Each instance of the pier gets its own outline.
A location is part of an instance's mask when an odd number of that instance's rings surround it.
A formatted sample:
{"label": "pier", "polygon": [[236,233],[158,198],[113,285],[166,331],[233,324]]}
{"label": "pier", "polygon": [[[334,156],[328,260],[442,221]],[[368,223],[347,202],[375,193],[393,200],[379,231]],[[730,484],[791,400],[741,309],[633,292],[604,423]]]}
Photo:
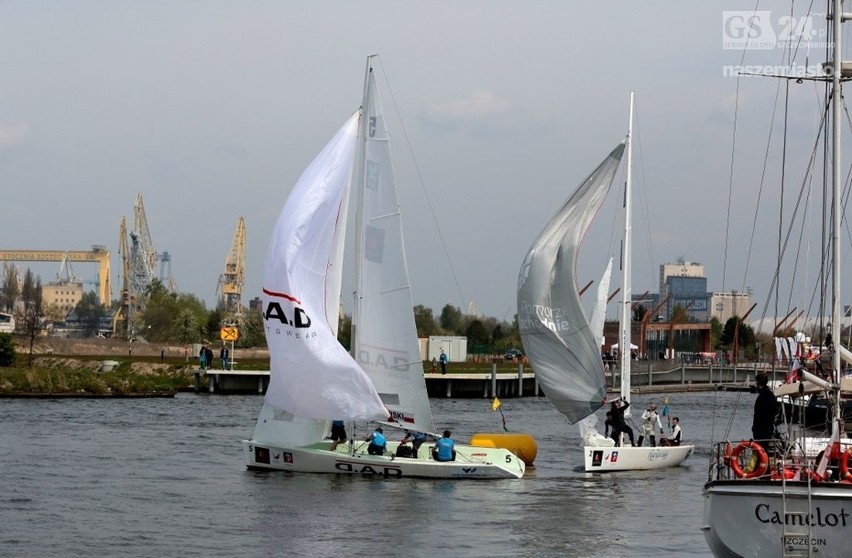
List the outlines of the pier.
{"label": "pier", "polygon": [[[668,362],[634,362],[632,370],[632,392],[638,394],[685,391],[732,390],[749,390],[755,373],[766,368],[763,362],[737,366],[720,366],[716,365],[692,366],[681,364],[674,368],[661,368]],[[435,398],[502,398],[540,396],[544,395],[530,366],[519,364],[514,372],[497,371],[497,365],[492,365],[490,372],[450,372],[446,374],[427,372],[424,376],[429,396]],[[195,393],[206,391],[212,394],[264,394],[269,384],[270,372],[266,370],[242,370],[194,369]],[[609,392],[617,391],[619,383],[618,372],[614,370],[605,372]],[[785,372],[779,369],[773,373],[769,366],[770,380],[782,380]],[[202,379],[206,379],[207,385],[204,390]]]}

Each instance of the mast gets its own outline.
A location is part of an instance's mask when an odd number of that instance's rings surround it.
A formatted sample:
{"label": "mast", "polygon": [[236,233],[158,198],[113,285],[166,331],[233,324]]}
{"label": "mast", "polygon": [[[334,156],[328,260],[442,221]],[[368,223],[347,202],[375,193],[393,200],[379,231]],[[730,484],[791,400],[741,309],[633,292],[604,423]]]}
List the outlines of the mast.
{"label": "mast", "polygon": [[[840,309],[840,266],[841,252],[840,248],[841,202],[841,133],[842,111],[842,65],[841,52],[842,24],[847,15],[842,12],[842,0],[834,0],[832,12],[833,39],[832,74],[832,151],[833,155],[832,166],[832,190],[833,194],[832,205],[832,290],[831,329],[832,339],[835,346],[832,357],[833,381],[839,384],[841,368],[840,349],[841,316]],[[834,420],[832,433],[838,428],[841,417],[839,390],[835,398]]]}
{"label": "mast", "polygon": [[[631,320],[632,316],[631,265],[631,192],[632,170],[632,133],[633,123],[634,93],[631,92],[630,97],[629,120],[627,138],[627,156],[626,179],[623,203],[624,219],[624,233],[622,249],[622,300],[621,313],[619,319],[619,345],[621,353],[620,366],[621,388],[621,397],[629,400],[631,384]],[[629,407],[624,414],[629,417],[630,411]]]}
{"label": "mast", "polygon": [[355,226],[356,233],[355,252],[355,280],[353,308],[353,314],[351,323],[350,348],[350,353],[357,362],[357,348],[359,340],[358,329],[361,312],[361,298],[363,279],[363,266],[362,255],[364,239],[363,234],[364,178],[368,125],[365,116],[370,75],[372,71],[372,58],[377,55],[371,55],[367,57],[360,120],[353,168],[352,185],[356,193]]}

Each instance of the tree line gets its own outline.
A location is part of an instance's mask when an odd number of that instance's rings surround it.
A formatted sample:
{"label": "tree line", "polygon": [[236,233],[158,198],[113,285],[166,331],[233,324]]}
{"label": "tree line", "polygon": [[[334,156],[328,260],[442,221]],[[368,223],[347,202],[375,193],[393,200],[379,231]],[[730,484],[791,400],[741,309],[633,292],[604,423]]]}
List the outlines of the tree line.
{"label": "tree line", "polygon": [[[154,279],[137,302],[140,311],[133,316],[128,331],[118,332],[123,337],[140,337],[149,342],[168,343],[211,343],[219,339],[220,327],[235,324],[239,327],[238,347],[266,347],[263,321],[260,312],[244,309],[239,320],[226,313],[221,304],[211,310],[207,309],[204,302],[193,294],[176,292],[167,289],[159,280]],[[499,353],[511,348],[521,348],[521,343],[516,316],[511,323],[491,317],[465,315],[457,306],[446,304],[436,318],[431,308],[421,305],[414,306],[415,323],[419,337],[442,335],[467,337],[470,353]],[[45,307],[42,301],[41,280],[27,269],[22,289],[18,288],[17,276],[12,269],[7,272],[0,290],[0,310],[19,314],[23,307],[23,327],[18,326],[32,341],[54,321],[63,322],[67,316],[59,316],[58,309]],[[72,314],[82,336],[93,337],[102,329],[103,322],[119,310],[119,301],[113,301],[109,308],[102,306],[95,291],[87,291],[76,305]],[[351,338],[351,315],[341,315],[338,338],[344,346],[349,347]]]}

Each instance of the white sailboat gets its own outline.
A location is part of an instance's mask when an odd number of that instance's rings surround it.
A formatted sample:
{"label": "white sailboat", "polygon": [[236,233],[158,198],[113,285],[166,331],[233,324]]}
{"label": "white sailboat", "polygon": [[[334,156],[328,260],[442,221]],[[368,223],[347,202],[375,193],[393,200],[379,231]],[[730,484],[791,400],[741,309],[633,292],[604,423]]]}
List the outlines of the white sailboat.
{"label": "white sailboat", "polygon": [[[597,301],[591,319],[587,318],[580,301],[575,272],[577,256],[582,238],[609,191],[626,146],[628,153],[627,180],[625,198],[625,236],[623,250],[622,286],[623,302],[620,317],[620,347],[630,347],[630,179],[630,145],[632,130],[632,94],[629,134],[586,179],[547,225],[527,253],[519,274],[518,289],[518,319],[523,344],[537,379],[548,400],[573,423],[579,423],[584,446],[584,465],[587,472],[607,472],[664,468],[680,465],[694,450],[690,445],[649,447],[615,446],[615,441],[596,432],[594,413],[606,403],[606,382],[600,348],[609,276],[609,266],[599,287]],[[621,397],[630,401],[630,356],[621,359]]]}
{"label": "white sailboat", "polygon": [[841,149],[840,132],[844,119],[842,108],[842,81],[847,78],[848,63],[841,63],[842,23],[851,17],[842,11],[842,0],[833,0],[830,19],[834,41],[831,68],[832,137],[831,190],[831,334],[836,348],[831,355],[831,369],[827,379],[803,371],[801,381],[783,385],[774,392],[780,396],[798,396],[820,393],[833,403],[830,437],[819,438],[806,437],[786,443],[775,442],[775,457],[770,459],[766,450],[767,441],[761,440],[717,444],[711,459],[708,480],[704,487],[704,520],[702,528],[711,551],[718,557],[744,556],[767,557],[847,557],[852,547],[852,476],[850,469],[852,450],[842,439],[841,392],[850,390],[852,383],[848,378],[841,378],[841,349],[840,274],[842,202]]}
{"label": "white sailboat", "polygon": [[[430,433],[434,431],[417,338],[400,217],[387,133],[369,57],[367,64],[363,104],[304,172],[284,205],[270,243],[263,286],[263,313],[271,361],[271,380],[251,439],[241,441],[247,467],[316,473],[341,473],[409,477],[476,479],[521,478],[526,465],[508,450],[457,445],[455,461],[435,461],[431,455],[432,442],[423,443],[415,457],[395,457],[400,442],[389,441],[385,455],[368,455],[366,442],[352,440],[333,449],[328,436],[331,421],[379,421],[411,431]],[[337,341],[338,312],[343,273],[343,252],[350,183],[356,200],[356,285],[351,356]]]}

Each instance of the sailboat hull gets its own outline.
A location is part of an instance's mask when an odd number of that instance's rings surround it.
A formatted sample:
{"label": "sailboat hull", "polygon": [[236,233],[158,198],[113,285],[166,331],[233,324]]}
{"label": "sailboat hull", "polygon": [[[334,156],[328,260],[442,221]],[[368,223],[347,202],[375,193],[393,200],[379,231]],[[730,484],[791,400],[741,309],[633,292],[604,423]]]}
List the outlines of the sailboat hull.
{"label": "sailboat hull", "polygon": [[688,445],[680,446],[634,447],[627,446],[615,447],[584,446],[585,462],[585,471],[598,473],[637,470],[647,470],[667,468],[681,465],[694,451],[694,446]]}
{"label": "sailboat hull", "polygon": [[815,555],[825,558],[849,556],[852,540],[852,484],[838,483],[814,483],[808,488],[808,482],[786,481],[729,480],[708,482],[704,490],[704,519],[702,528],[708,545],[715,557],[774,557],[793,554],[803,556]]}
{"label": "sailboat hull", "polygon": [[347,444],[340,444],[335,451],[331,451],[331,442],[325,441],[306,446],[288,448],[265,444],[251,440],[243,440],[242,445],[245,462],[249,469],[278,470],[306,473],[354,474],[371,476],[449,479],[515,479],[523,477],[525,464],[509,451],[501,448],[483,448],[456,444],[457,460],[450,462],[439,462],[431,458],[432,444],[422,444],[416,458],[394,457],[399,442],[388,442],[387,453],[381,456],[367,454],[365,443],[359,442],[352,448]]}

